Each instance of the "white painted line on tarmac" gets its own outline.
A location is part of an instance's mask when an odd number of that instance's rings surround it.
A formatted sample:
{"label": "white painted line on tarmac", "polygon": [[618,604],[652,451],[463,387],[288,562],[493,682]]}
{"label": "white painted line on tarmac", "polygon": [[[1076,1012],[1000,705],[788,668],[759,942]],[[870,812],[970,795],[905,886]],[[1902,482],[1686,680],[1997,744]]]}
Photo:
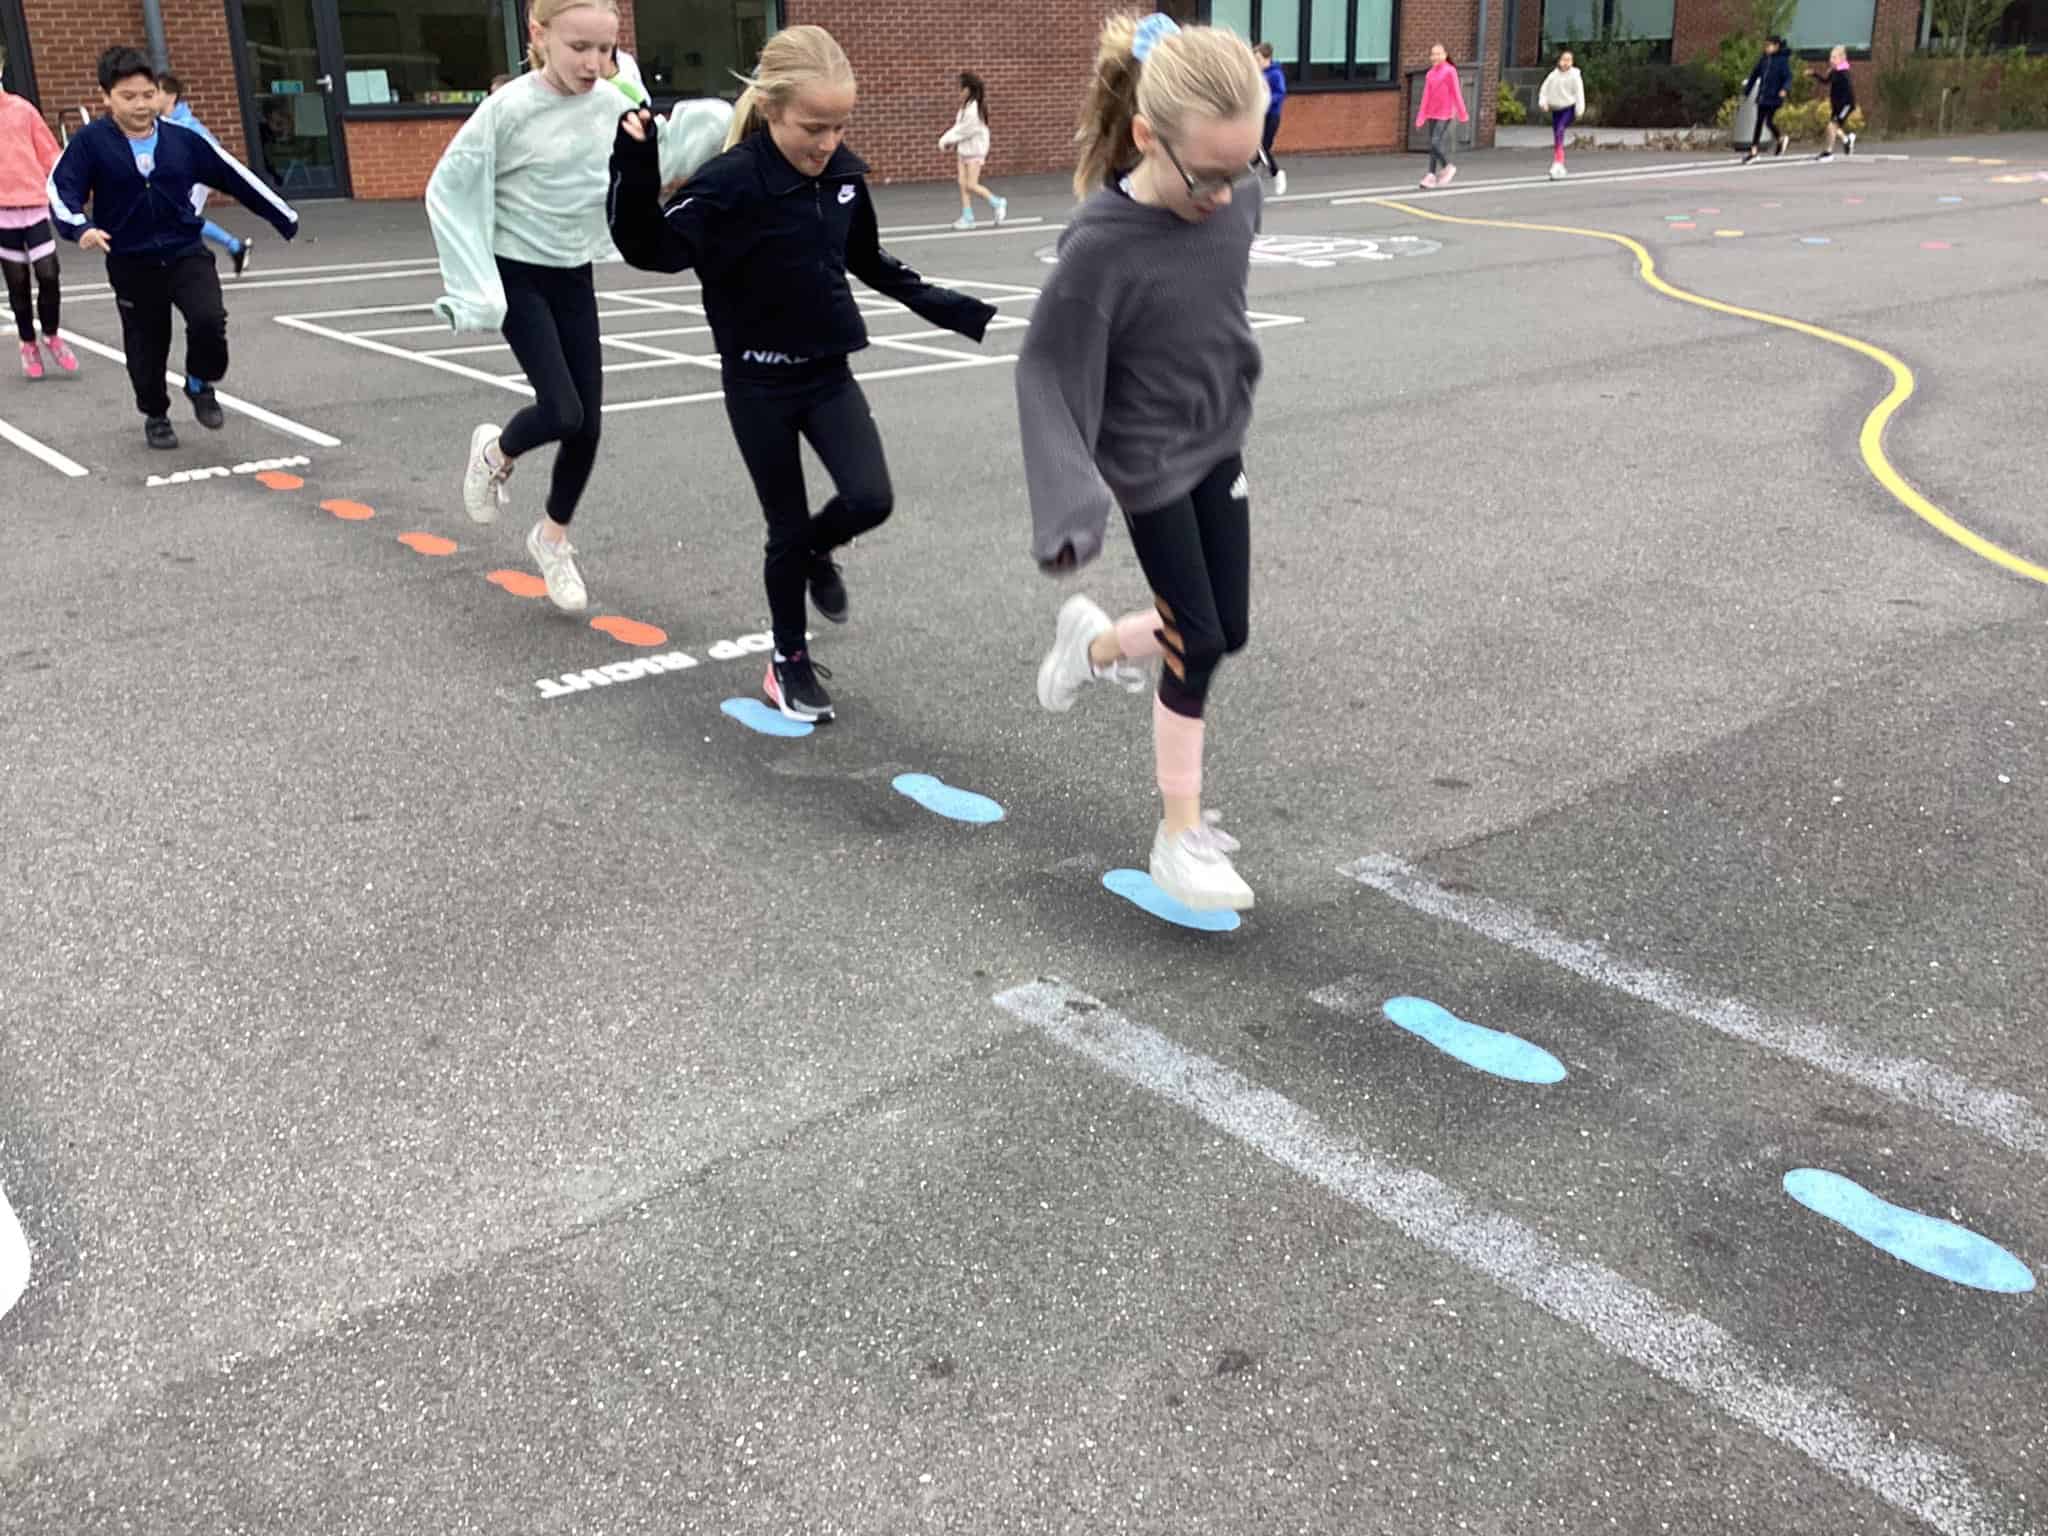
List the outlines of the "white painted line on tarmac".
{"label": "white painted line on tarmac", "polygon": [[1731,1038],[1792,1059],[1906,1105],[1930,1111],[2016,1151],[2048,1155],[2048,1122],[2027,1099],[2006,1091],[1983,1088],[1942,1067],[1920,1059],[1888,1056],[1865,1050],[1822,1025],[1793,1017],[1770,1015],[1740,1000],[1706,994],[1672,973],[1617,958],[1596,941],[1571,939],[1542,927],[1533,916],[1489,898],[1450,892],[1398,858],[1375,854],[1340,872],[1424,915],[1450,923]]}
{"label": "white painted line on tarmac", "polygon": [[996,1004],[1122,1081],[1173,1104],[1403,1233],[1417,1243],[1476,1271],[1517,1297],[1588,1333],[1607,1350],[1685,1391],[1948,1536],[1988,1536],[2020,1526],[1973,1485],[1963,1464],[1938,1448],[1907,1438],[1869,1419],[1840,1391],[1777,1369],[1714,1322],[1681,1309],[1606,1267],[1575,1257],[1507,1215],[1478,1206],[1427,1172],[1395,1165],[1329,1128],[1315,1114],[1062,983],[1042,980],[998,995]]}
{"label": "white painted line on tarmac", "polygon": [[[246,416],[275,430],[321,447],[332,448],[341,446],[340,439],[240,398],[216,387],[215,394],[222,407]],[[110,361],[125,365],[125,352],[80,335],[74,328],[66,327],[64,336],[75,345]],[[166,378],[179,392],[183,390],[186,377],[175,371],[166,370]]]}
{"label": "white painted line on tarmac", "polygon": [[274,322],[300,331],[353,345],[388,356],[417,363],[473,381],[488,384],[529,397],[535,393],[529,386],[425,352],[403,348],[314,324],[299,316],[275,316]]}
{"label": "white painted line on tarmac", "polygon": [[1412,179],[1391,187],[1340,193],[1303,194],[1301,200],[1326,202],[1333,207],[1353,206],[1392,196],[1409,196],[1430,200],[1482,193],[1596,186],[1691,178],[1711,175],[1752,174],[1765,169],[1784,171],[1797,167],[1834,169],[1834,164],[1803,157],[1758,162],[1747,167],[1733,159],[1662,168],[1647,168],[1575,174],[1554,183],[1545,175],[1460,182],[1449,188],[1424,190]]}
{"label": "white painted line on tarmac", "polygon": [[31,1274],[31,1253],[24,1233],[4,1193],[0,1191],[0,1316],[4,1316],[25,1291]]}
{"label": "white painted line on tarmac", "polygon": [[0,418],[0,440],[6,441],[68,477],[77,478],[88,477],[89,471],[67,456]]}

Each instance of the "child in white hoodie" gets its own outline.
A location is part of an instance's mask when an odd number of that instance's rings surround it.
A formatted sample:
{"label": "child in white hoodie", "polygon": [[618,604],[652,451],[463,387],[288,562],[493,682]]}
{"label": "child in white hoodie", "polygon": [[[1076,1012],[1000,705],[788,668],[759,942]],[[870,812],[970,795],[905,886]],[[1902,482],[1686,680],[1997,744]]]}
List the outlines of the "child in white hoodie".
{"label": "child in white hoodie", "polygon": [[1541,86],[1538,97],[1538,107],[1551,113],[1554,139],[1554,160],[1549,174],[1552,179],[1563,179],[1567,173],[1565,163],[1565,136],[1575,118],[1586,110],[1586,99],[1583,78],[1569,49],[1560,54],[1555,68]]}
{"label": "child in white hoodie", "polygon": [[997,226],[1004,224],[1008,203],[981,184],[980,174],[990,152],[991,143],[987,118],[986,90],[983,80],[969,71],[959,75],[962,103],[953,126],[941,137],[940,148],[956,148],[963,213],[954,228],[964,230],[975,227],[973,198],[978,195],[989,203]]}

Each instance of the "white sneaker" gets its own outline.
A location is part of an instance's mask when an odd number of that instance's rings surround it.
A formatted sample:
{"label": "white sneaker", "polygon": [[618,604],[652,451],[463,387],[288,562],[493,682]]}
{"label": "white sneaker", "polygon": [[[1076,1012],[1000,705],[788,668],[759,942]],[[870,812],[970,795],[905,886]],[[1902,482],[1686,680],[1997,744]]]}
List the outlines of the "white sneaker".
{"label": "white sneaker", "polygon": [[1274,183],[1274,197],[1286,197],[1288,187],[1288,175],[1283,169],[1275,172]]}
{"label": "white sneaker", "polygon": [[479,525],[493,523],[508,500],[506,481],[509,473],[494,469],[486,456],[487,451],[496,447],[500,430],[495,426],[483,423],[473,431],[463,482],[462,492],[465,509],[471,520]]}
{"label": "white sneaker", "polygon": [[575,550],[565,537],[558,542],[543,538],[541,523],[537,522],[527,538],[528,552],[544,577],[550,599],[560,611],[575,613],[584,611],[588,602],[586,588],[574,561]]}
{"label": "white sneaker", "polygon": [[1220,829],[1217,812],[1205,812],[1202,824],[1169,841],[1163,821],[1157,830],[1150,858],[1150,874],[1155,885],[1173,899],[1194,910],[1248,910],[1254,906],[1254,893],[1236,872],[1228,856],[1240,848],[1238,841]]}
{"label": "white sneaker", "polygon": [[1564,162],[1554,161],[1549,171],[1549,178],[1553,180],[1562,180],[1568,175]]}
{"label": "white sneaker", "polygon": [[964,215],[954,222],[951,228],[957,231],[969,231],[976,227],[974,216],[970,213]]}
{"label": "white sneaker", "polygon": [[1857,135],[1851,131],[1845,135],[1847,153],[1852,156],[1856,151]]}
{"label": "white sneaker", "polygon": [[1069,598],[1059,611],[1054,644],[1044,656],[1038,675],[1038,696],[1043,707],[1050,712],[1070,711],[1081,688],[1097,678],[1088,650],[1094,638],[1113,627],[1110,619],[1100,607],[1083,594]]}
{"label": "white sneaker", "polygon": [[1003,226],[1006,221],[1008,204],[1006,199],[998,197],[993,200],[994,223],[999,227]]}

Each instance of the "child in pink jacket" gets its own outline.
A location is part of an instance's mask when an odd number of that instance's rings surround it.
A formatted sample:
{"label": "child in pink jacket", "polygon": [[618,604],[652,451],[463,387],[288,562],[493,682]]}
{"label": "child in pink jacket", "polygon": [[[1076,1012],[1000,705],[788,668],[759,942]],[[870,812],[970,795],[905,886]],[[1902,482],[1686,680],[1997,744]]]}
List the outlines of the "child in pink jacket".
{"label": "child in pink jacket", "polygon": [[1416,127],[1427,126],[1430,144],[1429,172],[1421,179],[1420,186],[1426,190],[1449,186],[1456,173],[1449,152],[1454,143],[1452,123],[1465,123],[1469,118],[1457,69],[1449,60],[1447,48],[1439,42],[1430,48],[1431,67],[1425,78],[1416,119]]}
{"label": "child in pink jacket", "polygon": [[[59,332],[60,283],[54,233],[49,214],[47,183],[60,150],[41,112],[25,98],[0,90],[0,266],[18,332],[22,373],[31,381],[45,377],[43,354],[63,373],[76,372],[79,362]],[[42,327],[41,347],[37,338],[38,300]]]}

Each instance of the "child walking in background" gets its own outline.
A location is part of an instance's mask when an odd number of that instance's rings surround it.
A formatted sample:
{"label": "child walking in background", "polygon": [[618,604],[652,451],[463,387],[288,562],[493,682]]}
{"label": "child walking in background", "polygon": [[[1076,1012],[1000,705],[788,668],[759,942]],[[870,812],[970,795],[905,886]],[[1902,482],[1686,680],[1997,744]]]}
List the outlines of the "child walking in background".
{"label": "child walking in background", "polygon": [[1826,71],[1815,71],[1815,78],[1825,80],[1830,87],[1830,112],[1823,151],[1816,158],[1825,161],[1834,159],[1837,141],[1844,142],[1846,154],[1854,155],[1857,135],[1849,130],[1849,123],[1857,108],[1850,64],[1845,46],[1833,47]]}
{"label": "child walking in background", "polygon": [[1549,174],[1552,180],[1563,179],[1567,174],[1565,159],[1566,136],[1574,120],[1586,110],[1586,99],[1583,78],[1569,49],[1560,52],[1555,68],[1542,84],[1538,97],[1539,109],[1551,112],[1554,142],[1554,160]]}
{"label": "child walking in background", "polygon": [[1272,151],[1280,129],[1287,88],[1284,70],[1274,62],[1274,51],[1271,42],[1261,42],[1255,51],[1261,65],[1269,99],[1261,137],[1260,162],[1268,175],[1273,179],[1275,197],[1285,197],[1288,185],[1287,175],[1278,165]]}
{"label": "child walking in background", "polygon": [[1751,143],[1742,163],[1749,164],[1759,157],[1763,136],[1768,130],[1775,139],[1774,155],[1783,155],[1787,139],[1778,131],[1775,119],[1784,102],[1790,86],[1791,72],[1783,37],[1771,36],[1765,40],[1763,52],[1745,82],[1743,95],[1755,95],[1756,113]]}
{"label": "child walking in background", "polygon": [[1153,709],[1156,778],[1164,809],[1149,856],[1153,883],[1191,909],[1249,909],[1255,897],[1228,857],[1238,846],[1201,807],[1206,698],[1222,657],[1244,647],[1249,627],[1250,492],[1242,455],[1262,360],[1247,314],[1248,264],[1263,199],[1255,163],[1266,117],[1267,91],[1253,52],[1230,31],[1116,17],[1106,25],[1083,119],[1076,191],[1086,200],[1060,237],[1058,261],[1038,301],[1019,364],[1017,392],[1036,561],[1058,575],[1098,556],[1111,510],[1120,508],[1154,605],[1115,621],[1085,595],[1067,600],[1037,678],[1041,705],[1063,713],[1087,683],[1117,678],[1124,662],[1157,656],[1163,662]]}
{"label": "child walking in background", "polygon": [[[535,396],[501,428],[486,422],[472,432],[462,489],[465,511],[478,524],[492,523],[509,500],[507,482],[521,457],[550,443],[559,444],[543,514],[525,543],[558,610],[580,613],[589,599],[567,532],[595,465],[601,430],[603,366],[592,262],[609,250],[605,211],[611,142],[630,99],[607,82],[619,23],[615,0],[532,0],[529,70],[482,102],[459,131],[433,173],[425,196],[445,291],[434,310],[458,332],[501,331]],[[666,139],[676,178],[714,152],[730,110],[723,102],[703,101],[682,110]]]}
{"label": "child walking in background", "polygon": [[170,421],[166,373],[175,309],[187,324],[184,391],[201,426],[218,431],[225,422],[215,387],[228,370],[227,318],[215,260],[202,238],[202,220],[191,204],[193,189],[200,184],[231,193],[289,240],[298,232],[298,214],[247,168],[222,154],[199,132],[158,118],[157,76],[148,58],[133,48],[116,47],[102,55],[97,71],[108,112],[73,135],[49,180],[49,199],[60,233],[85,249],[105,253],[107,273],[120,313],[127,368],[151,449],[174,450],[179,442]]}
{"label": "child walking in background", "polygon": [[1437,42],[1430,49],[1431,66],[1426,76],[1415,122],[1418,128],[1427,127],[1429,138],[1429,169],[1419,184],[1425,190],[1449,186],[1457,173],[1450,154],[1455,145],[1455,124],[1469,121],[1458,70],[1451,64],[1446,46]]}
{"label": "child walking in background", "polygon": [[[0,87],[0,266],[18,332],[21,370],[30,382],[45,377],[44,353],[61,373],[76,373],[79,363],[60,333],[61,284],[55,234],[50,219],[47,182],[60,157],[59,146],[42,114],[31,102]],[[39,347],[36,324],[39,317],[43,328]]]}
{"label": "child walking in background", "polygon": [[970,72],[962,72],[959,78],[962,100],[954,125],[941,137],[940,148],[956,148],[958,159],[958,177],[962,200],[962,215],[953,227],[964,230],[975,227],[973,197],[979,196],[989,203],[997,226],[1005,222],[1008,203],[981,184],[980,176],[991,149],[985,87],[980,77]]}
{"label": "child walking in background", "polygon": [[[252,241],[229,232],[203,216],[211,193],[208,187],[201,185],[194,187],[192,197],[194,211],[202,217],[202,238],[228,253],[237,279],[246,272],[252,253]],[[189,106],[184,102],[185,88],[180,78],[173,74],[165,73],[158,76],[158,114],[164,120],[177,123],[202,135],[225,156],[225,151],[216,137],[197,120]]]}
{"label": "child walking in background", "polygon": [[[694,269],[720,361],[727,417],[768,521],[764,573],[775,647],[762,686],[767,697],[787,718],[830,721],[835,711],[807,642],[805,593],[827,621],[846,622],[850,600],[833,551],[883,523],[894,508],[890,478],[873,415],[847,361],[869,338],[848,274],[934,324],[979,341],[996,313],[990,305],[928,283],[882,249],[864,164],[843,142],[857,94],[853,70],[832,35],[815,26],[795,26],[770,37],[733,115],[726,151],[699,169],[664,208],[657,195],[664,178],[656,157],[670,130],[642,112],[623,119],[612,155],[611,236],[634,267],[666,273]],[[800,449],[808,441],[834,484],[835,495],[812,516]]]}

